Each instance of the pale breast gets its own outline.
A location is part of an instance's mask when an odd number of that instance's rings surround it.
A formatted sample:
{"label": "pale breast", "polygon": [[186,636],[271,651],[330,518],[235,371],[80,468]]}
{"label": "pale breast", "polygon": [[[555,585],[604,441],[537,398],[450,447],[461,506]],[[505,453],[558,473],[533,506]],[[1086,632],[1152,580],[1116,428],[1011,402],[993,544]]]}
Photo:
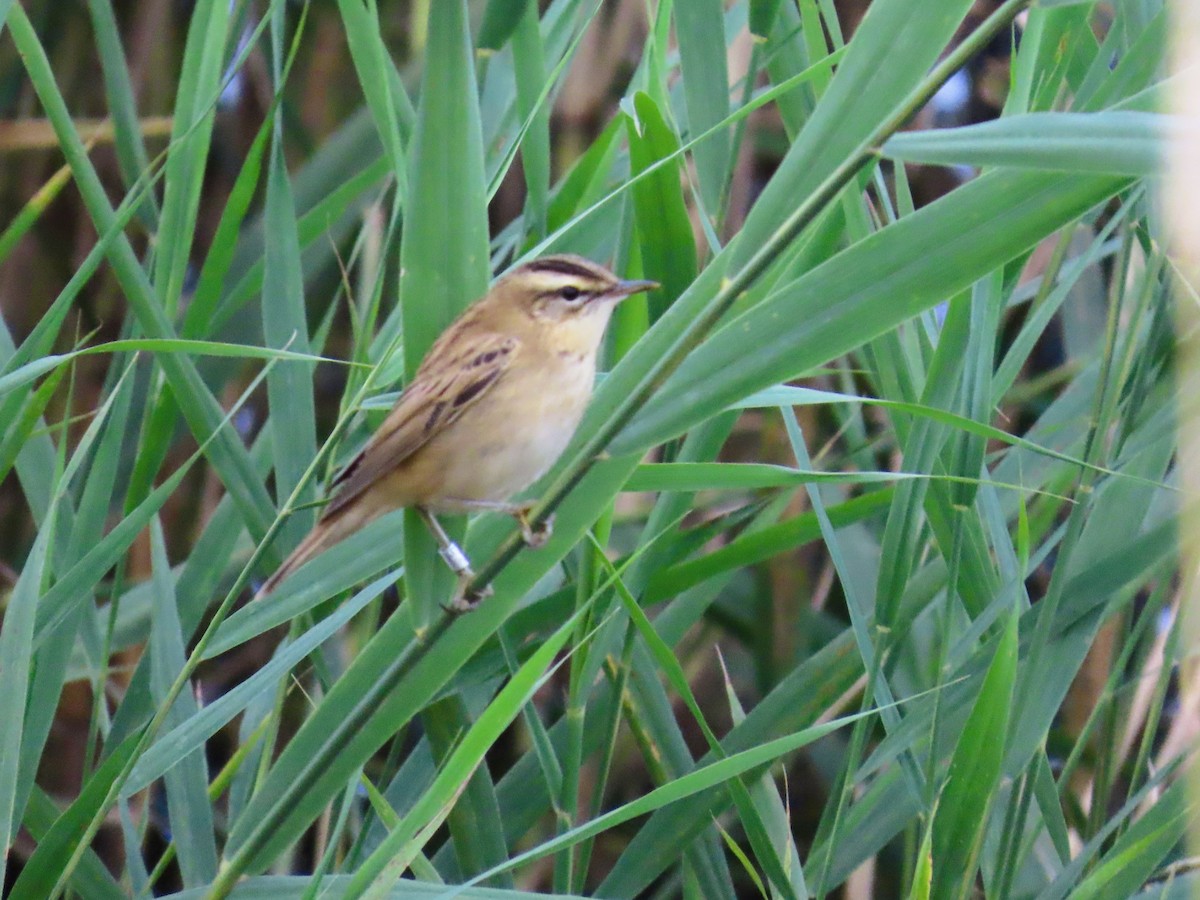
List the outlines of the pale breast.
{"label": "pale breast", "polygon": [[519,367],[505,374],[499,383],[467,411],[436,443],[441,444],[432,456],[439,461],[442,475],[439,500],[503,501],[526,489],[552,466],[570,441],[590,398],[594,377],[594,364],[576,359],[532,367]]}

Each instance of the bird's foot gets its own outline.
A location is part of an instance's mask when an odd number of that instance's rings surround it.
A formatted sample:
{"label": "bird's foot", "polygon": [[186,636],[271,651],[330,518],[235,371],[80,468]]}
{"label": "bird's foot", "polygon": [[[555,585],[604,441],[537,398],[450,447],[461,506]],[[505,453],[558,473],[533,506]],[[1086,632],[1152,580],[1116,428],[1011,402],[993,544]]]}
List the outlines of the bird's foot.
{"label": "bird's foot", "polygon": [[529,514],[535,505],[532,502],[520,505],[512,514],[519,524],[523,540],[531,549],[538,549],[545,545],[551,537],[553,530],[554,514],[550,514],[544,521],[535,525],[529,521]]}
{"label": "bird's foot", "polygon": [[455,592],[448,604],[442,605],[445,611],[453,615],[458,615],[472,611],[485,599],[493,594],[493,590],[490,585],[486,585],[481,588],[472,588],[474,574],[469,572],[460,574]]}
{"label": "bird's foot", "polygon": [[448,538],[438,552],[457,577],[457,584],[455,592],[450,602],[442,606],[448,613],[457,614],[470,611],[483,599],[491,594],[490,586],[475,590],[471,586],[476,576],[471,568],[469,559],[461,548]]}

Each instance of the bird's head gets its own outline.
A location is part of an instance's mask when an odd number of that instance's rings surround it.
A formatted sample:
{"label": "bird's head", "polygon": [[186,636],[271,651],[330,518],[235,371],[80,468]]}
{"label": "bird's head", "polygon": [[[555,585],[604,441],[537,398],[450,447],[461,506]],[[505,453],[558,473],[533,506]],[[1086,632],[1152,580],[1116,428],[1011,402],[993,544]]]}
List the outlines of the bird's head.
{"label": "bird's head", "polygon": [[495,288],[509,304],[518,308],[534,319],[547,323],[599,319],[602,327],[618,302],[634,294],[657,288],[657,282],[642,280],[622,280],[603,267],[580,256],[563,254],[543,257],[521,265],[505,275]]}

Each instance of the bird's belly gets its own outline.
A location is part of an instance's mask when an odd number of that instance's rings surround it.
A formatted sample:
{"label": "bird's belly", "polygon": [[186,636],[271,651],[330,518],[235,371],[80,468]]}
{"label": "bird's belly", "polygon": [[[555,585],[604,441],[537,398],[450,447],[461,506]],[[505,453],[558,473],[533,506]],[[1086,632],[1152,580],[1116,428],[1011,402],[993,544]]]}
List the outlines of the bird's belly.
{"label": "bird's belly", "polygon": [[504,501],[528,487],[549,469],[562,453],[576,429],[590,394],[591,372],[589,377],[575,384],[544,380],[536,385],[500,384],[497,390],[466,411],[455,425],[456,446],[453,451],[434,455],[441,463],[439,500]]}

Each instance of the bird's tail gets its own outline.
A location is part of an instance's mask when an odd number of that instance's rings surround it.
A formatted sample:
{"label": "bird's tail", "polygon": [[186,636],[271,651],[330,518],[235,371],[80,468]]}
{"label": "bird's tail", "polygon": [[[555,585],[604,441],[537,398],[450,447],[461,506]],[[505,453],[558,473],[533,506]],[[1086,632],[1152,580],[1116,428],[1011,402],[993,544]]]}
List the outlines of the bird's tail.
{"label": "bird's tail", "polygon": [[260,599],[271,593],[280,583],[306,563],[341,541],[366,524],[361,516],[350,515],[352,508],[321,521],[315,526],[283,563],[267,580],[255,595],[254,600]]}

